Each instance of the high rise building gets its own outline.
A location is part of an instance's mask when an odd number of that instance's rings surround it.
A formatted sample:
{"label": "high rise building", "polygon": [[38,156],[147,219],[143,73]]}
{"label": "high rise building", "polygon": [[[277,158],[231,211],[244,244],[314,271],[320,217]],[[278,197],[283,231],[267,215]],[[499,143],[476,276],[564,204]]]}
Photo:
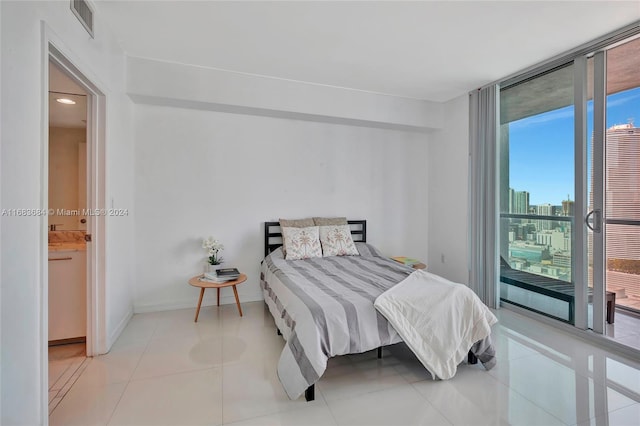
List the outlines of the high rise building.
{"label": "high rise building", "polygon": [[[623,219],[640,220],[640,128],[635,127],[631,124],[612,126],[606,133],[606,177],[605,181],[606,207],[606,217],[610,219]],[[607,286],[623,286],[628,296],[633,296],[640,298],[640,251],[640,226],[620,225],[607,225],[606,252],[607,263],[612,267],[607,267]]]}
{"label": "high rise building", "polygon": [[509,213],[521,214],[525,214],[529,213],[529,198],[530,194],[526,191],[516,191],[509,187]]}
{"label": "high rise building", "polygon": [[[535,206],[537,215],[546,216],[553,216],[553,206],[549,203]],[[547,230],[552,229],[552,222],[549,220],[536,220],[536,227],[538,231]]]}
{"label": "high rise building", "polygon": [[[606,132],[605,153],[605,206],[607,219],[640,220],[640,129],[631,123],[610,127]],[[608,290],[624,289],[626,297],[617,299],[616,304],[638,307],[636,301],[640,299],[640,232],[640,226],[607,224],[606,229],[606,282]],[[588,253],[590,259],[593,252],[593,240],[589,237]],[[589,194],[589,210],[593,205],[593,194],[592,189]],[[589,282],[592,283],[592,271],[590,267],[589,272]]]}
{"label": "high rise building", "polygon": [[547,204],[536,205],[536,214],[541,215],[548,216],[552,216],[553,214],[553,207],[551,204],[547,203]]}
{"label": "high rise building", "polygon": [[567,199],[568,200],[563,200],[562,203],[562,213],[560,213],[564,216],[573,216],[574,212],[574,201],[570,200],[569,196],[568,194]]}
{"label": "high rise building", "polygon": [[613,218],[640,219],[640,129],[630,124],[612,126],[606,132],[606,216]]}

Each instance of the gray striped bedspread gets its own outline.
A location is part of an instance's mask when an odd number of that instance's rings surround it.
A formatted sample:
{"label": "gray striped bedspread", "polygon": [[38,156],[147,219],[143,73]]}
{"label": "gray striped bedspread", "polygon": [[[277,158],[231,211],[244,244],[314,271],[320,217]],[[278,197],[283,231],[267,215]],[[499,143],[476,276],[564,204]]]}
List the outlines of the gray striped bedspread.
{"label": "gray striped bedspread", "polygon": [[[378,296],[410,275],[413,269],[386,258],[373,246],[363,243],[355,243],[361,256],[342,256],[296,260],[285,260],[280,247],[264,258],[261,268],[261,286],[264,298],[277,326],[286,340],[277,368],[279,378],[289,398],[296,399],[302,395],[307,388],[317,382],[326,369],[328,359],[334,356],[364,352],[402,341],[401,337],[382,315],[374,308],[374,301]],[[491,345],[483,344],[481,352]]]}

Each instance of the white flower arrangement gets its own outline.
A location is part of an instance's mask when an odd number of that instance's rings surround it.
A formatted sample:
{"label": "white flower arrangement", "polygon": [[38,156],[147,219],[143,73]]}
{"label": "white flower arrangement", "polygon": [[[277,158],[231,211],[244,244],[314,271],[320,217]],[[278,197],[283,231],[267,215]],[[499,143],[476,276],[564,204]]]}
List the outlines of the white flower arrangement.
{"label": "white flower arrangement", "polygon": [[203,240],[202,247],[207,250],[208,256],[208,263],[212,265],[218,265],[222,263],[223,259],[219,254],[224,248],[223,244],[216,239],[211,236]]}

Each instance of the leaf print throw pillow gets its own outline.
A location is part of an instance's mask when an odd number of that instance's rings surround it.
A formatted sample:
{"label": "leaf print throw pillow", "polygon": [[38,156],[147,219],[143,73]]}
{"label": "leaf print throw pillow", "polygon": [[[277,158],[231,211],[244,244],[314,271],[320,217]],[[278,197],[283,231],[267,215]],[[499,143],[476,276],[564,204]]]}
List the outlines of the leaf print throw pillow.
{"label": "leaf print throw pillow", "polygon": [[321,226],[319,231],[322,248],[323,256],[327,257],[332,256],[359,255],[359,253],[354,243],[349,225],[333,225],[331,226]]}
{"label": "leaf print throw pillow", "polygon": [[322,257],[322,251],[319,238],[319,226],[312,226],[303,228],[285,227],[281,228],[284,242],[286,246],[286,252],[285,259],[290,260],[297,260],[318,257]]}

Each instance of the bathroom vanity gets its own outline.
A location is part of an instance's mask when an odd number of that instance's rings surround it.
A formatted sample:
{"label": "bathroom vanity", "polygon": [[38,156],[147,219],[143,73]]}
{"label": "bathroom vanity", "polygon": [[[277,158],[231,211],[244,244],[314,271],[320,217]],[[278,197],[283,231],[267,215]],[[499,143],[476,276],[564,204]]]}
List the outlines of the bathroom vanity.
{"label": "bathroom vanity", "polygon": [[86,337],[86,308],[87,304],[86,281],[86,247],[84,242],[70,242],[49,243],[49,259],[48,263],[49,279],[48,303],[49,309],[49,344],[64,343],[72,341],[80,341]]}

